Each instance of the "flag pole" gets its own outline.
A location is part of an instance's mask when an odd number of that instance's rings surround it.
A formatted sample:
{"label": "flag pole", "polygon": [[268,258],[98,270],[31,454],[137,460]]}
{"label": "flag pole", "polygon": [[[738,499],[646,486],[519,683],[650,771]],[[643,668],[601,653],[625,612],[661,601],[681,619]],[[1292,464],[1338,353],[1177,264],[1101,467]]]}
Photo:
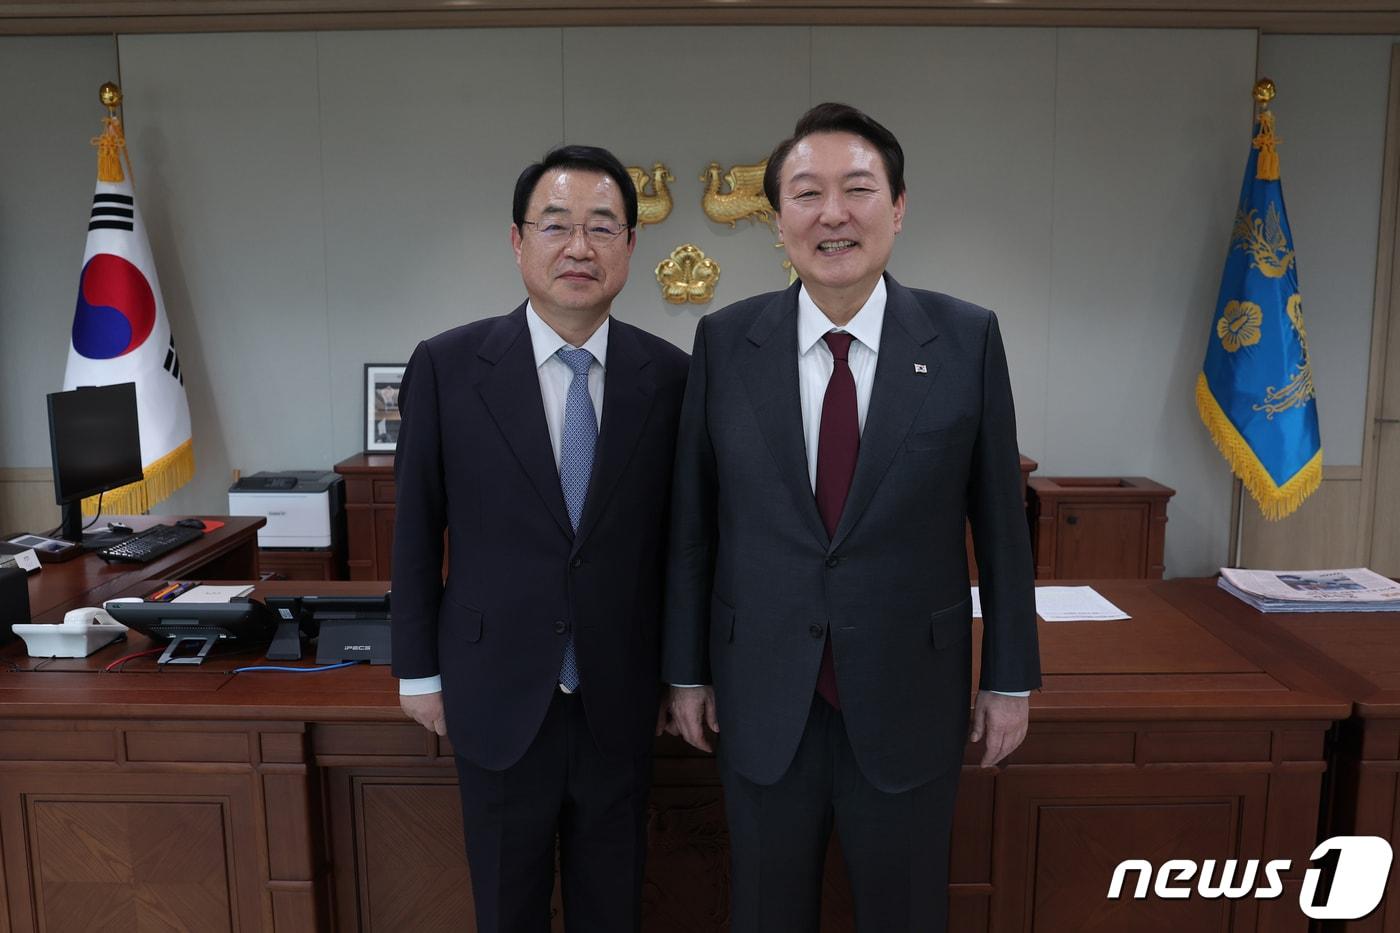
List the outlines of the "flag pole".
{"label": "flag pole", "polygon": [[1244,509],[1243,504],[1243,480],[1235,475],[1232,486],[1230,543],[1228,548],[1230,567],[1236,569],[1242,567],[1242,534]]}

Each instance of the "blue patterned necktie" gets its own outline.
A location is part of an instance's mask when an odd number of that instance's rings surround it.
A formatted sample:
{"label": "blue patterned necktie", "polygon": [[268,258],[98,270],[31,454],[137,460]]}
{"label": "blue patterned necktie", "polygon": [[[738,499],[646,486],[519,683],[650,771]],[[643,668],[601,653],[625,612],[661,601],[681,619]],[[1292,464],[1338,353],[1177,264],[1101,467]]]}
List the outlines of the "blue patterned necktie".
{"label": "blue patterned necktie", "polygon": [[[560,463],[560,478],[567,511],[573,529],[577,532],[590,481],[598,428],[596,414],[588,389],[588,372],[595,357],[586,349],[570,349],[566,347],[558,350],[558,356],[574,372],[566,397]],[[573,633],[571,632],[566,643],[564,657],[558,682],[571,692],[578,688],[579,678]]]}

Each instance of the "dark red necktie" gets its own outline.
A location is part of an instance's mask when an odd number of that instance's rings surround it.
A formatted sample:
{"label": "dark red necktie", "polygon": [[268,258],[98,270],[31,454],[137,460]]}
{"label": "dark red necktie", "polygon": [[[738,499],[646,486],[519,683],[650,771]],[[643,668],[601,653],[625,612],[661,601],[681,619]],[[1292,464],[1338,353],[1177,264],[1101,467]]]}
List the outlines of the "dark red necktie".
{"label": "dark red necktie", "polygon": [[[834,367],[823,400],[818,440],[815,496],[819,512],[829,537],[833,538],[843,510],[856,465],[860,439],[855,381],[847,359],[853,338],[850,334],[831,332],[823,336],[834,357]],[[817,682],[817,692],[835,709],[840,710],[829,626]]]}

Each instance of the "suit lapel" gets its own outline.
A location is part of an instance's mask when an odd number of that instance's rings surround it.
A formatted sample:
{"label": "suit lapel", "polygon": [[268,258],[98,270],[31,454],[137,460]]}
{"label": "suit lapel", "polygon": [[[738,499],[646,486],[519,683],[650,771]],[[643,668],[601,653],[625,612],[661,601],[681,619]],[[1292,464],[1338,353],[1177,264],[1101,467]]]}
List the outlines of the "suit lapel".
{"label": "suit lapel", "polygon": [[760,314],[747,334],[747,356],[740,368],[755,414],[769,450],[790,493],[801,518],[825,550],[828,540],[811,488],[803,430],[797,366],[797,296],[800,285],[796,283],[777,296]]}
{"label": "suit lapel", "polygon": [[576,552],[594,527],[616,488],[641,435],[653,402],[655,385],[648,367],[651,359],[631,329],[614,318],[609,328],[601,425],[588,492],[574,547]]}
{"label": "suit lapel", "polygon": [[523,304],[501,322],[490,337],[483,341],[477,354],[494,367],[477,386],[484,403],[549,512],[564,533],[573,537],[552,449],[539,386],[539,380]]}
{"label": "suit lapel", "polygon": [[[887,301],[873,386],[854,476],[831,547],[839,547],[868,506],[938,375],[941,363],[937,350],[935,329],[911,292],[886,275]],[[915,372],[915,363],[926,367],[928,372]]]}

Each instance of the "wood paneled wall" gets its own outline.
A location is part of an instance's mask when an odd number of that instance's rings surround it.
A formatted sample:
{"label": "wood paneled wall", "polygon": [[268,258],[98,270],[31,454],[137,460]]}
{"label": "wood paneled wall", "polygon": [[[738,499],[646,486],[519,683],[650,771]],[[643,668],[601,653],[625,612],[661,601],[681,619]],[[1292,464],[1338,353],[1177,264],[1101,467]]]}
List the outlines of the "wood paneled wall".
{"label": "wood paneled wall", "polygon": [[41,531],[55,527],[60,521],[60,511],[54,500],[51,470],[39,468],[0,468],[0,532]]}

